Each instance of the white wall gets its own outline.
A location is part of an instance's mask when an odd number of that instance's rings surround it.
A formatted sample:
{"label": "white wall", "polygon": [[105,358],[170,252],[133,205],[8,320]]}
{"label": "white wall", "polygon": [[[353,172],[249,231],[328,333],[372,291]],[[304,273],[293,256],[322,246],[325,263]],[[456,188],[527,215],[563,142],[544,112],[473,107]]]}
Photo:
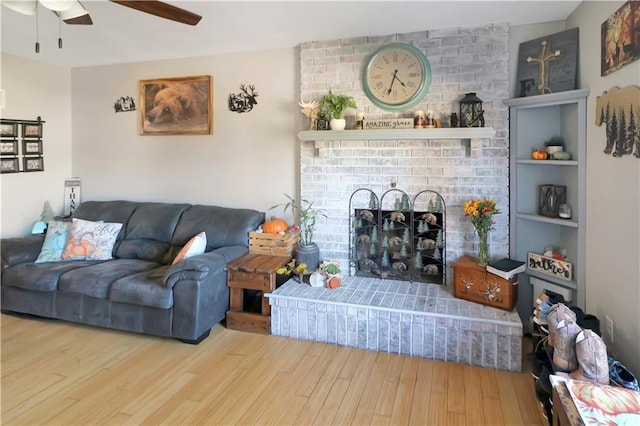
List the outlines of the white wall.
{"label": "white wall", "polygon": [[68,68],[46,64],[9,55],[1,54],[1,88],[5,90],[6,102],[5,107],[1,111],[2,118],[36,120],[39,115],[45,122],[43,129],[44,172],[0,174],[0,237],[4,238],[22,236],[30,232],[34,222],[39,220],[45,201],[49,201],[55,214],[62,214],[64,190],[64,179],[71,176],[71,74]]}
{"label": "white wall", "polygon": [[[298,148],[296,135],[303,117],[297,105],[297,50],[287,49],[109,66],[78,68],[72,70],[73,173],[82,179],[82,199],[87,200],[122,199],[196,203],[257,209],[263,211],[285,199],[282,193],[295,193]],[[139,81],[148,79],[192,76],[212,75],[214,89],[214,118],[213,135],[139,136],[140,111],[115,113],[112,105],[120,96],[133,96],[138,103]],[[257,104],[250,113],[229,112],[227,101],[229,94],[240,92],[240,84],[253,84],[258,92]]]}
{"label": "white wall", "polygon": [[[595,122],[595,98],[614,86],[640,85],[640,61],[636,61],[602,78],[600,74],[600,25],[625,2],[589,1],[581,4],[567,21],[567,28],[580,27],[580,56],[579,70],[582,87],[591,89],[587,107],[587,237],[586,302],[587,310],[600,318],[603,332],[608,349],[636,374],[640,375],[640,169],[640,159],[629,155],[618,158],[603,153],[605,142],[605,127],[596,127]],[[606,336],[605,318],[606,314],[614,320],[614,343]]]}

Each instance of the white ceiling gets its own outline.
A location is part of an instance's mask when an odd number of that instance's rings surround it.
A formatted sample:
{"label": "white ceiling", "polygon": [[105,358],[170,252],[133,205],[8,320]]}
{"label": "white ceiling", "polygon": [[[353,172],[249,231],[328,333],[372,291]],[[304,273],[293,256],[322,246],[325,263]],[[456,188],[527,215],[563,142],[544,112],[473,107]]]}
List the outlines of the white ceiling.
{"label": "white ceiling", "polygon": [[1,52],[55,64],[72,67],[147,61],[245,51],[292,47],[306,41],[325,40],[459,27],[471,27],[503,23],[517,25],[564,20],[579,4],[580,0],[564,1],[361,1],[167,1],[204,17],[195,27],[169,21],[103,0],[82,1],[95,23],[91,26],[61,24],[63,48],[58,50],[57,43],[59,28],[57,16],[39,5],[39,31],[40,53],[35,54],[36,26],[35,16],[22,15],[5,7],[1,7]]}

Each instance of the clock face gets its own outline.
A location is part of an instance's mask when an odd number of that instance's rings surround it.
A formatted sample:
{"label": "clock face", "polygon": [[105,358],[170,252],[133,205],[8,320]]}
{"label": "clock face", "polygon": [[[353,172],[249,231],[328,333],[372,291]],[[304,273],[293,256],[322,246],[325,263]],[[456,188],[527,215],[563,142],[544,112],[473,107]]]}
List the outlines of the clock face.
{"label": "clock face", "polygon": [[407,44],[397,43],[383,47],[374,54],[369,61],[364,73],[364,86],[366,94],[373,103],[384,110],[393,111],[400,111],[405,110],[419,103],[427,93],[431,79],[431,73],[430,66],[426,57],[419,49]]}

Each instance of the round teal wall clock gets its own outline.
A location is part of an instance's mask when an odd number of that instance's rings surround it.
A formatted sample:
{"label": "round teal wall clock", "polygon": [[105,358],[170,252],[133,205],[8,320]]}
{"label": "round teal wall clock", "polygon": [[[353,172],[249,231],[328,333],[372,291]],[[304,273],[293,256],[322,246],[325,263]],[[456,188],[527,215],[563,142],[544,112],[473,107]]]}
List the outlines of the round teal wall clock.
{"label": "round teal wall clock", "polygon": [[408,44],[400,43],[394,43],[385,46],[376,51],[369,60],[365,68],[363,77],[364,89],[367,96],[375,105],[384,110],[397,112],[406,110],[418,104],[424,97],[428,91],[431,81],[431,68],[426,56],[418,49]]}

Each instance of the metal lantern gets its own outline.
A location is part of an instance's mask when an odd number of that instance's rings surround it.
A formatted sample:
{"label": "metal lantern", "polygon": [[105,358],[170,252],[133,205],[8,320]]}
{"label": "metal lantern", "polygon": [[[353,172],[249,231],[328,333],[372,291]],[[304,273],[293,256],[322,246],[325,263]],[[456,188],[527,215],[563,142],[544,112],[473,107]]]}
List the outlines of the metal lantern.
{"label": "metal lantern", "polygon": [[465,95],[463,99],[459,102],[460,106],[460,127],[484,127],[484,118],[483,116],[484,112],[482,106],[482,101],[476,95],[476,93],[472,92]]}

